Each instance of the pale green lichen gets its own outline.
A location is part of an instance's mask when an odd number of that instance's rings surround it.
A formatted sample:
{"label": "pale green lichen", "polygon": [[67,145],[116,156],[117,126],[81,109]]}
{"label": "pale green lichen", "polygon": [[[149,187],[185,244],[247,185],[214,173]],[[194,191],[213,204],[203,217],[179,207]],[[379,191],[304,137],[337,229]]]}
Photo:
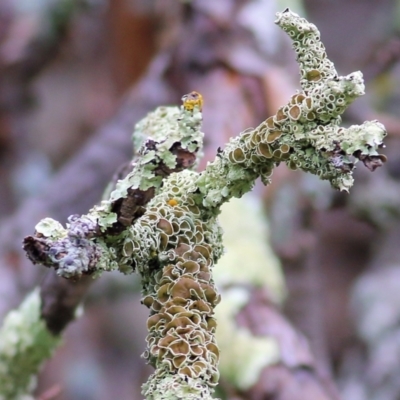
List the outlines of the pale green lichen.
{"label": "pale green lichen", "polygon": [[[159,188],[163,177],[160,175],[155,175],[154,170],[161,159],[170,170],[175,168],[177,163],[176,157],[171,150],[174,144],[179,143],[182,148],[186,149],[190,152],[195,152],[198,148],[202,147],[203,135],[200,129],[201,123],[201,112],[197,107],[195,112],[189,111],[182,106],[180,110],[178,107],[159,107],[136,125],[133,137],[139,137],[134,140],[135,145],[140,145],[138,152],[140,157],[132,172],[125,178],[119,181],[116,188],[111,194],[110,201],[115,201],[120,198],[125,197],[128,189],[137,189],[146,190],[151,187]],[[147,141],[153,141],[158,144],[153,150],[149,150],[145,145]]]}
{"label": "pale green lichen", "polygon": [[113,226],[117,221],[118,215],[114,212],[110,212],[109,209],[109,205],[107,201],[104,201],[100,206],[96,206],[92,209],[97,215],[96,221],[102,231],[104,232],[109,228]]}
{"label": "pale green lichen", "polygon": [[222,356],[220,361],[219,368],[221,375],[233,385],[240,390],[247,390],[258,381],[261,371],[268,366],[278,363],[280,360],[280,349],[277,340],[271,336],[256,336],[250,332],[249,328],[238,326],[234,319],[239,312],[248,301],[250,295],[247,288],[234,287],[223,291],[223,300],[220,305],[216,310],[216,317],[218,321],[217,337]]}
{"label": "pale green lichen", "polygon": [[[269,223],[262,210],[262,200],[252,193],[248,193],[240,199],[233,199],[228,203],[224,204],[219,219],[224,233],[223,238],[225,247],[225,251],[214,270],[214,278],[218,288],[239,285],[267,288],[271,298],[278,303],[282,303],[286,295],[285,281],[279,260],[271,247],[269,240],[270,234]],[[239,256],[244,253],[246,262]]]}
{"label": "pale green lichen", "polygon": [[53,351],[60,344],[60,339],[50,333],[41,317],[41,302],[38,288],[29,295],[18,309],[9,313],[5,319],[0,331],[0,400],[15,400],[30,399],[29,394],[34,388],[36,381],[36,376],[43,362],[50,357]]}
{"label": "pale green lichen", "polygon": [[[133,136],[137,138],[136,144],[140,146],[138,152],[139,157],[131,172],[123,179],[118,181],[108,200],[103,200],[100,205],[94,206],[87,215],[70,217],[66,229],[60,223],[49,218],[43,220],[36,226],[36,231],[39,236],[38,240],[45,246],[49,245],[48,258],[40,261],[43,265],[54,266],[58,275],[65,277],[79,276],[85,274],[94,274],[98,275],[102,272],[118,269],[124,273],[133,273],[132,261],[129,257],[129,238],[133,235],[128,229],[117,235],[110,235],[98,236],[98,230],[105,232],[116,223],[118,216],[112,209],[114,203],[128,196],[128,191],[137,189],[144,190],[151,188],[157,193],[162,181],[166,175],[178,168],[178,163],[191,163],[191,158],[187,161],[176,160],[178,155],[182,156],[182,152],[197,153],[201,148],[204,135],[201,131],[201,112],[199,107],[187,109],[185,104],[181,107],[161,107],[152,112],[136,125]],[[143,239],[144,247],[143,252],[136,255],[146,261],[155,247],[152,242],[151,234],[148,230],[142,233],[133,231],[139,241]],[[194,161],[192,165],[183,165],[184,169],[195,166]]]}
{"label": "pale green lichen", "polygon": [[222,299],[216,310],[215,316],[218,322],[216,336],[221,352],[219,368],[222,377],[239,390],[246,390],[259,381],[262,371],[269,366],[281,363],[281,349],[277,339],[272,335],[254,335],[247,327],[238,325],[237,320],[238,315],[251,300],[254,291],[262,289],[263,293],[268,294],[268,298],[281,303],[286,293],[284,280],[278,259],[269,246],[268,242],[267,221],[261,210],[261,199],[248,192],[242,199],[235,199],[224,205],[220,217],[222,227],[225,231],[224,240],[226,251],[219,261],[214,270],[214,278],[217,286],[221,292]]}
{"label": "pale green lichen", "polygon": [[146,397],[147,400],[196,400],[200,399],[209,400],[213,399],[213,398],[209,389],[201,379],[194,379],[179,375],[170,375],[161,379],[154,375],[153,374],[143,388],[143,393]]}
{"label": "pale green lichen", "polygon": [[[282,161],[287,162],[290,167],[303,169],[330,181],[333,186],[346,191],[352,184],[351,173],[355,160],[349,157],[378,157],[377,149],[386,133],[382,125],[376,122],[370,122],[358,127],[340,128],[340,115],[355,98],[363,93],[362,75],[358,72],[345,77],[338,77],[332,63],[328,62],[323,48],[312,25],[304,25],[304,20],[287,10],[278,20],[282,27],[299,25],[299,32],[310,30],[310,34],[297,46],[305,51],[298,51],[304,92],[296,94],[289,103],[255,129],[246,131],[238,137],[231,139],[227,146],[201,174],[186,171],[163,180],[163,191],[150,202],[146,213],[130,230],[131,234],[127,238],[136,267],[141,272],[146,296],[143,301],[151,310],[149,323],[148,349],[144,355],[156,368],[156,372],[144,389],[146,396],[152,399],[158,383],[175,376],[185,375],[202,379],[205,386],[213,386],[214,376],[207,357],[207,343],[212,343],[215,351],[213,361],[218,361],[218,352],[211,337],[198,343],[192,341],[191,337],[176,330],[179,327],[196,335],[207,332],[205,320],[213,314],[213,303],[197,309],[192,306],[195,301],[207,299],[205,286],[201,286],[199,276],[206,265],[207,277],[211,261],[216,262],[223,252],[220,230],[214,222],[221,205],[233,197],[240,197],[253,187],[255,179],[260,176],[265,185],[269,183],[273,168]],[[267,365],[279,360],[279,349],[275,339],[263,337],[256,341],[249,332],[244,329],[235,338],[236,344],[231,343],[230,349],[242,347],[246,343],[250,343],[249,354],[264,354],[259,357],[242,357],[239,362],[247,365],[249,374],[243,373],[242,365],[225,369],[227,375],[238,382],[240,387],[247,388],[256,381],[260,371]],[[205,247],[207,255],[204,259],[195,250],[198,245]],[[213,298],[217,295],[212,281],[205,280],[204,285],[210,285]],[[296,30],[287,29],[293,38],[302,41],[302,36],[298,37]],[[149,273],[148,265],[157,265],[156,273]],[[193,346],[203,346],[203,351],[191,352]],[[190,273],[184,265],[190,261]],[[310,61],[310,55],[321,59]],[[233,308],[230,313],[237,312],[239,308]],[[187,293],[182,298],[176,293]],[[176,322],[189,317],[186,322]],[[228,309],[222,315],[229,315]]]}
{"label": "pale green lichen", "polygon": [[[196,203],[201,205],[209,209],[215,209],[217,214],[221,205],[232,197],[240,197],[245,193],[249,191],[253,188],[255,180],[259,175],[257,171],[251,168],[244,168],[235,164],[235,159],[229,160],[228,155],[239,149],[238,145],[239,139],[235,138],[228,145],[224,151],[215,161],[207,165],[206,169],[197,180],[196,184],[200,190],[200,194],[195,199]],[[266,161],[265,166],[266,170],[270,166],[272,172],[273,162]],[[246,155],[245,151],[240,154]]]}
{"label": "pale green lichen", "polygon": [[225,149],[214,162],[210,163],[197,181],[201,194],[196,201],[209,209],[217,208],[231,197],[238,197],[251,189],[258,175],[265,185],[269,183],[273,168],[281,162],[285,162],[292,169],[300,169],[317,175],[322,179],[328,180],[334,188],[347,191],[353,184],[352,172],[354,165],[359,159],[372,169],[381,164],[385,157],[378,154],[377,149],[383,145],[382,141],[386,134],[383,125],[375,121],[367,122],[360,126],[353,126],[346,129],[339,126],[341,122],[340,116],[349,104],[357,97],[365,93],[361,71],[339,78],[332,62],[327,59],[324,47],[320,41],[318,29],[296,14],[288,10],[278,14],[277,24],[289,34],[293,41],[300,67],[302,91],[294,95],[289,103],[255,129],[244,131],[240,137],[232,139]]}
{"label": "pale green lichen", "polygon": [[39,222],[35,227],[36,232],[46,237],[54,239],[58,239],[63,237],[66,236],[67,232],[65,228],[59,222],[54,220],[54,219],[49,218],[45,218]]}
{"label": "pale green lichen", "polygon": [[[130,228],[131,235],[126,240],[129,251],[125,251],[126,257],[134,261],[137,271],[141,273],[144,295],[143,303],[151,309],[148,324],[149,333],[147,338],[148,348],[144,356],[157,370],[143,389],[147,399],[157,398],[159,384],[170,381],[177,375],[183,383],[177,392],[162,398],[181,399],[192,398],[178,393],[193,393],[193,398],[197,398],[199,389],[210,393],[218,381],[219,374],[217,368],[219,353],[214,334],[215,330],[214,307],[220,300],[212,279],[213,264],[221,254],[222,250],[220,229],[215,219],[203,219],[201,211],[191,198],[192,193],[190,187],[193,183],[194,172],[186,171],[177,174],[173,174],[164,182],[164,191],[150,202],[146,214]],[[153,265],[153,271],[149,270],[149,265]]]}
{"label": "pale green lichen", "polygon": [[[141,274],[144,297],[143,302],[149,309],[147,348],[144,357],[157,369],[143,389],[147,399],[181,399],[209,397],[218,381],[219,348],[216,344],[214,309],[220,300],[212,275],[213,266],[223,254],[222,233],[216,218],[222,204],[251,190],[258,176],[264,184],[269,184],[274,167],[285,161],[290,168],[299,168],[329,181],[333,187],[346,191],[351,186],[353,165],[359,158],[372,170],[385,160],[377,152],[386,133],[381,123],[371,122],[345,129],[339,127],[341,113],[364,89],[361,73],[357,72],[344,77],[338,77],[332,63],[327,58],[316,27],[288,10],[278,14],[277,23],[292,37],[300,66],[302,91],[294,95],[287,105],[254,129],[250,129],[233,138],[201,174],[186,169],[195,166],[195,158],[202,146],[201,118],[202,96],[195,92],[184,96],[182,108],[161,107],[137,124],[135,134],[139,148],[132,172],[118,182],[109,199],[92,209],[88,215],[70,217],[66,233],[52,221],[42,225],[36,238],[29,237],[28,244],[40,244],[30,255],[34,261],[38,249],[47,249],[47,259],[35,260],[55,268],[60,276],[70,277],[85,274],[99,274],[105,270],[118,269],[125,273],[136,271]],[[239,361],[249,366],[240,383],[241,387],[247,387],[266,362],[258,358],[246,357]],[[248,345],[248,352],[270,353],[269,362],[278,358],[274,342],[263,338]],[[125,199],[133,201],[127,207],[135,215],[120,222],[116,206]],[[239,332],[237,347],[247,344],[251,337],[247,332]],[[240,379],[238,368],[229,372],[233,379]],[[138,209],[130,195],[141,197]],[[224,311],[230,315],[238,310],[238,306]]]}
{"label": "pale green lichen", "polygon": [[261,133],[267,136],[267,142],[274,143],[268,139],[271,135],[280,135],[279,146],[288,145],[290,150],[287,157],[281,154],[291,169],[299,168],[317,175],[322,179],[328,179],[333,187],[348,191],[353,182],[351,171],[357,159],[380,158],[376,150],[382,146],[386,132],[382,124],[375,121],[367,122],[360,126],[353,126],[347,129],[339,127],[341,120],[340,116],[348,106],[358,97],[364,94],[364,85],[361,72],[357,71],[344,77],[338,76],[333,63],[328,59],[317,27],[287,9],[284,13],[278,13],[276,22],[292,39],[300,69],[302,92],[293,96],[289,104],[281,108],[273,118],[267,120],[267,126],[261,129]]}

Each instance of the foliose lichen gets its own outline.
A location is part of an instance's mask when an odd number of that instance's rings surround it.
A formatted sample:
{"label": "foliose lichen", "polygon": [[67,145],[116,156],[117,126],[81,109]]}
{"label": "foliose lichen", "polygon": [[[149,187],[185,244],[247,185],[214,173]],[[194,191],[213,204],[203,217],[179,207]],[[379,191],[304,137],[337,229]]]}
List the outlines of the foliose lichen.
{"label": "foliose lichen", "polygon": [[[134,269],[126,260],[126,255],[129,251],[129,238],[131,234],[127,227],[144,213],[144,207],[153,196],[158,193],[162,180],[174,172],[195,166],[196,155],[202,147],[203,134],[200,129],[201,125],[201,96],[195,92],[183,97],[183,107],[160,107],[137,124],[134,133],[139,146],[137,161],[128,175],[117,183],[116,188],[111,193],[110,198],[93,207],[85,216],[74,215],[69,217],[66,229],[57,221],[47,218],[37,224],[35,237],[27,237],[24,242],[24,247],[33,262],[53,267],[60,276],[68,278],[85,274],[96,274],[117,269],[125,273],[132,273]],[[141,238],[146,237],[146,232],[138,233]],[[112,231],[117,223],[122,227]],[[133,215],[126,221],[126,214]],[[198,107],[192,107],[198,101]]]}
{"label": "foliose lichen", "polygon": [[286,10],[278,15],[277,24],[292,37],[300,66],[302,91],[295,94],[288,103],[255,129],[249,129],[230,141],[201,174],[191,171],[202,145],[202,97],[197,91],[184,96],[181,108],[161,107],[137,124],[135,134],[139,149],[130,173],[118,182],[109,199],[92,209],[87,215],[70,217],[66,230],[52,220],[39,225],[35,236],[25,238],[25,248],[32,261],[54,267],[59,275],[67,277],[101,273],[106,270],[118,269],[125,273],[137,272],[141,275],[145,305],[149,308],[147,348],[143,356],[157,369],[142,390],[147,399],[174,399],[209,398],[218,380],[219,349],[215,340],[216,323],[214,309],[220,298],[212,277],[212,268],[223,252],[222,233],[217,220],[221,205],[233,197],[240,197],[251,189],[259,176],[264,184],[270,183],[273,168],[284,161],[291,169],[299,168],[329,181],[333,187],[347,191],[352,184],[352,172],[355,162],[360,160],[372,171],[386,159],[377,152],[386,133],[383,126],[375,121],[345,129],[340,127],[340,115],[349,104],[364,91],[361,72],[357,72],[344,77],[338,76],[331,61],[327,58],[316,27],[292,12]]}
{"label": "foliose lichen", "polygon": [[322,179],[329,180],[333,187],[348,191],[354,181],[351,174],[356,161],[361,160],[372,170],[383,163],[386,158],[377,152],[377,148],[383,146],[383,138],[387,135],[383,125],[376,121],[366,122],[360,126],[352,126],[346,129],[339,126],[341,122],[340,116],[356,98],[364,94],[364,85],[361,71],[355,72],[343,77],[338,75],[333,63],[328,59],[317,27],[289,10],[277,14],[276,23],[291,37],[300,68],[300,83],[303,91],[293,96],[290,102],[279,110],[273,118],[269,118],[263,131],[268,137],[282,134],[279,144],[290,149],[287,157],[280,147],[282,155],[290,168],[298,168],[316,174]]}
{"label": "foliose lichen", "polygon": [[271,335],[254,335],[248,327],[238,325],[236,321],[237,315],[241,309],[245,306],[248,301],[252,287],[241,287],[237,285],[222,291],[223,295],[223,300],[217,310],[218,324],[217,338],[222,340],[220,345],[222,353],[220,368],[221,375],[227,381],[240,390],[247,390],[259,380],[262,370],[268,366],[279,363],[281,356],[281,351],[278,341]]}
{"label": "foliose lichen", "polygon": [[[176,158],[179,156],[175,150],[179,146],[182,150],[186,150],[190,153],[196,153],[202,146],[203,134],[199,128],[201,123],[202,116],[200,107],[192,108],[194,94],[189,94],[184,100],[187,107],[159,107],[136,125],[134,135],[134,144],[139,148],[138,152],[139,158],[132,172],[124,179],[119,181],[115,190],[111,193],[110,201],[114,202],[126,196],[128,189],[132,190],[137,189],[146,190],[153,187],[158,189],[163,178],[167,175],[167,171],[157,170],[157,167],[161,164],[170,172],[176,170],[179,162]],[[193,158],[193,165],[195,158]]]}
{"label": "foliose lichen", "polygon": [[210,164],[197,182],[204,198],[201,202],[208,207],[217,207],[231,197],[239,197],[250,189],[259,175],[264,184],[269,184],[273,168],[281,162],[285,162],[291,169],[298,169],[318,175],[322,179],[328,180],[334,188],[347,191],[353,184],[352,170],[359,159],[369,168],[373,170],[385,161],[386,157],[378,153],[377,149],[383,146],[383,138],[387,135],[384,126],[376,121],[366,122],[360,126],[340,127],[342,113],[356,98],[364,93],[364,85],[361,72],[355,72],[344,77],[338,76],[333,64],[327,57],[324,47],[321,43],[318,28],[289,10],[277,14],[276,22],[292,39],[300,69],[302,91],[294,94],[288,104],[280,108],[274,116],[270,117],[256,128],[243,132],[240,137],[232,139],[225,149],[214,162]]}
{"label": "foliose lichen", "polygon": [[[153,241],[154,248],[150,247],[149,251],[154,251],[154,255],[150,259],[150,264],[137,264],[137,268],[141,275],[145,295],[143,302],[150,310],[150,316],[147,323],[149,333],[146,340],[148,348],[144,356],[157,370],[145,387],[145,393],[148,398],[153,398],[151,393],[158,387],[159,383],[176,375],[181,377],[185,387],[189,388],[201,381],[203,387],[217,385],[219,374],[217,368],[219,353],[215,340],[216,321],[213,317],[214,309],[220,299],[212,279],[212,268],[221,251],[218,245],[213,250],[213,245],[222,241],[215,238],[215,234],[221,236],[216,221],[203,222],[199,208],[194,205],[178,206],[183,197],[174,198],[178,204],[158,203],[156,198],[146,214],[133,228],[137,232],[138,227],[144,228],[148,227],[153,238],[159,238],[158,245]],[[157,266],[153,273],[149,265]],[[141,249],[135,249],[136,254],[141,254]],[[140,241],[142,248],[146,246]],[[186,382],[186,378],[194,378]]]}

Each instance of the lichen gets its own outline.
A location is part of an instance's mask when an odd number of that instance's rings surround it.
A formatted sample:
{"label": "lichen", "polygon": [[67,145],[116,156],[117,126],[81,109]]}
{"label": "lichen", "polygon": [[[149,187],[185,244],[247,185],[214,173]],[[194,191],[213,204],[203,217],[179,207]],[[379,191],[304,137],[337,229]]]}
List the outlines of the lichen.
{"label": "lichen", "polygon": [[161,379],[154,374],[150,378],[148,382],[144,385],[143,392],[147,400],[195,400],[200,399],[209,400],[213,399],[210,390],[201,379],[195,379],[180,375],[167,376]]}
{"label": "lichen", "polygon": [[[214,278],[218,288],[225,287],[231,287],[235,285],[258,288],[262,287],[267,288],[271,299],[281,304],[286,295],[285,283],[279,259],[271,247],[269,239],[271,233],[269,229],[269,222],[263,213],[262,199],[252,193],[248,193],[240,199],[233,199],[222,207],[222,211],[219,217],[224,233],[223,238],[225,247],[225,251],[221,258],[218,262],[214,271]],[[245,253],[245,261],[239,256]]]}
{"label": "lichen", "polygon": [[[133,234],[127,229],[113,234],[109,233],[120,219],[122,225],[131,225],[131,221],[125,222],[116,211],[115,207],[131,195],[134,202],[136,197],[142,202],[137,205],[128,204],[129,212],[137,212],[138,216],[143,215],[145,202],[159,191],[163,179],[175,171],[194,167],[197,153],[202,147],[203,134],[200,129],[201,125],[201,113],[202,97],[196,91],[184,97],[182,107],[160,107],[137,124],[133,136],[137,138],[136,144],[140,144],[137,161],[128,175],[119,181],[108,199],[93,207],[88,214],[82,216],[74,215],[69,218],[65,229],[60,223],[49,218],[42,220],[36,227],[36,237],[25,238],[25,248],[32,261],[54,267],[58,275],[68,278],[89,274],[99,274],[104,271],[119,270],[124,273],[134,272],[133,262],[126,262],[129,251],[129,238]],[[144,243],[152,242],[149,231],[138,233],[138,238],[150,237]],[[142,257],[149,256],[149,252],[144,250]],[[39,258],[35,255],[39,252],[43,255]]]}
{"label": "lichen", "polygon": [[316,27],[294,13],[288,10],[278,14],[277,24],[292,38],[300,69],[302,91],[294,94],[288,104],[280,108],[274,116],[270,117],[256,128],[242,133],[240,137],[232,139],[225,149],[214,162],[209,164],[197,183],[201,191],[203,205],[207,207],[217,207],[232,197],[238,197],[252,188],[255,179],[260,176],[264,184],[269,184],[273,168],[281,162],[285,162],[291,169],[300,169],[317,175],[322,179],[328,180],[334,188],[347,191],[353,184],[352,171],[356,162],[361,160],[372,170],[383,163],[386,158],[377,152],[377,148],[382,147],[386,132],[382,124],[376,121],[366,122],[360,126],[340,127],[341,120],[340,116],[355,99],[364,93],[364,85],[361,72],[355,72],[344,77],[338,76],[333,64],[327,57]]}
{"label": "lichen", "polygon": [[60,223],[50,218],[45,218],[39,222],[36,226],[35,229],[37,233],[49,238],[56,239],[61,238],[66,235],[66,231]]}
{"label": "lichen", "polygon": [[223,291],[223,300],[217,310],[218,328],[217,336],[220,343],[220,348],[223,355],[219,367],[221,375],[235,387],[241,390],[247,390],[257,382],[263,369],[270,365],[276,364],[280,359],[280,349],[277,340],[273,337],[265,335],[260,337],[252,334],[248,328],[238,325],[235,320],[238,313],[248,301],[249,293],[248,289],[242,288],[236,286]]}
{"label": "lichen", "polygon": [[41,304],[39,290],[35,289],[25,300],[18,309],[9,313],[5,319],[0,331],[0,400],[13,400],[30,399],[29,394],[35,386],[36,376],[40,367],[44,361],[50,357],[53,351],[60,343],[60,339],[52,335],[47,328],[44,321],[40,317],[41,309],[40,311]]}
{"label": "lichen", "polygon": [[[134,136],[138,150],[130,173],[118,182],[109,199],[94,207],[87,215],[70,217],[66,230],[54,221],[46,220],[35,234],[25,239],[25,248],[32,261],[53,267],[60,276],[76,278],[83,274],[99,275],[103,271],[117,269],[124,273],[138,272],[142,278],[143,302],[149,309],[147,348],[143,356],[157,369],[142,390],[147,399],[170,399],[209,398],[218,380],[219,349],[216,343],[214,309],[220,298],[212,277],[213,267],[223,253],[222,232],[217,220],[222,204],[251,190],[258,176],[264,184],[269,185],[273,169],[283,161],[292,169],[299,168],[329,181],[333,187],[348,191],[352,184],[354,165],[359,159],[372,171],[386,159],[377,152],[386,133],[383,126],[375,121],[348,128],[340,128],[340,115],[350,103],[364,92],[362,73],[356,72],[344,77],[338,76],[331,61],[327,59],[317,28],[287,9],[278,15],[277,23],[293,40],[300,68],[302,90],[294,95],[288,103],[254,129],[249,129],[232,139],[202,173],[192,171],[202,147],[202,97],[197,91],[184,96],[182,107],[160,107],[136,125]],[[275,354],[271,342],[262,341],[249,344],[249,351],[263,350]],[[252,374],[260,369],[260,360],[244,360]],[[244,332],[238,344],[242,345],[250,336]],[[244,375],[242,386],[248,387],[248,376]]]}
{"label": "lichen", "polygon": [[[175,107],[159,107],[136,125],[133,137],[135,137],[134,144],[140,145],[138,153],[140,157],[132,172],[124,179],[118,182],[117,188],[111,193],[110,200],[115,201],[122,197],[125,197],[128,189],[137,189],[146,190],[151,187],[159,188],[164,175],[154,173],[156,166],[161,162],[167,167],[173,171],[177,165],[177,156],[173,150],[175,145],[179,143],[181,147],[189,152],[196,152],[202,146],[203,134],[200,129],[202,116],[201,111],[202,100],[201,95],[196,92],[192,93],[184,96],[182,109]],[[154,142],[153,146],[145,146],[150,142]]]}
{"label": "lichen", "polygon": [[[347,191],[352,186],[353,180],[351,173],[358,159],[362,161],[372,170],[383,163],[386,158],[378,154],[377,148],[383,146],[382,142],[386,132],[382,124],[376,121],[366,122],[360,126],[353,126],[347,129],[339,127],[341,120],[340,116],[356,98],[364,94],[364,85],[361,72],[358,71],[343,77],[338,75],[333,63],[328,59],[317,27],[286,9],[283,13],[278,13],[276,22],[292,39],[300,69],[300,83],[303,91],[295,94],[287,105],[279,109],[275,116],[267,120],[267,127],[263,131],[267,138],[282,132],[279,146],[286,145],[290,148],[289,152],[280,154],[290,168],[298,168],[317,175],[322,179],[328,180],[333,187]],[[274,146],[274,152],[279,150]]]}
{"label": "lichen", "polygon": [[[174,376],[186,377],[185,386],[189,392],[196,389],[201,381],[201,387],[209,387],[208,391],[217,384],[219,375],[217,368],[219,353],[215,340],[216,321],[213,317],[214,309],[220,299],[212,279],[212,270],[214,263],[222,253],[221,231],[215,219],[204,220],[200,210],[191,199],[195,172],[187,171],[173,175],[165,181],[164,192],[152,200],[145,215],[130,229],[131,234],[126,242],[133,251],[125,256],[133,258],[137,271],[141,274],[144,294],[143,303],[151,309],[147,325],[149,332],[146,340],[149,349],[143,355],[157,370],[143,390],[147,398],[153,398],[160,382],[168,381]],[[176,394],[177,398],[191,398]],[[154,266],[149,271],[149,265]]]}

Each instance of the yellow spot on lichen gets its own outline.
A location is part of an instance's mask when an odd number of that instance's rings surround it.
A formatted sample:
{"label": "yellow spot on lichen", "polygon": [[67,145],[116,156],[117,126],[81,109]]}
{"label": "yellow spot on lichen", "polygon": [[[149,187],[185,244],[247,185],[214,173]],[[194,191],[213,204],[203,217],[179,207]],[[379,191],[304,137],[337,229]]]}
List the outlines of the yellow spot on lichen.
{"label": "yellow spot on lichen", "polygon": [[175,199],[171,199],[167,201],[167,204],[173,207],[176,207],[174,206],[178,205],[178,201]]}
{"label": "yellow spot on lichen", "polygon": [[197,106],[201,112],[202,109],[203,103],[203,98],[201,94],[195,91],[190,92],[192,93],[187,94],[182,97],[183,105],[184,108],[188,111],[193,111],[193,109]]}

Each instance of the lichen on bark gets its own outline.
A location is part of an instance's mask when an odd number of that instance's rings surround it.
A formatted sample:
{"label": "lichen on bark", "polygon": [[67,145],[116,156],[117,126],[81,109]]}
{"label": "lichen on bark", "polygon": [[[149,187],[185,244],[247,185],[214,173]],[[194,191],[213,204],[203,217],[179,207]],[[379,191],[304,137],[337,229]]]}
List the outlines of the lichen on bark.
{"label": "lichen on bark", "polygon": [[118,182],[109,199],[94,207],[87,215],[70,217],[67,228],[48,218],[38,224],[35,235],[25,238],[24,247],[31,260],[55,269],[59,275],[68,278],[77,278],[83,275],[98,275],[105,271],[117,269],[124,273],[138,272],[142,278],[143,302],[149,309],[147,347],[144,356],[156,369],[144,388],[146,399],[208,399],[218,381],[219,350],[215,340],[214,308],[220,300],[212,276],[212,268],[223,252],[222,234],[217,219],[222,204],[251,190],[258,176],[264,184],[269,184],[274,167],[284,162],[292,169],[298,168],[327,180],[336,188],[347,191],[352,185],[354,164],[360,159],[372,171],[386,159],[377,152],[386,133],[383,126],[375,121],[348,128],[340,128],[340,115],[353,100],[364,92],[362,73],[356,72],[344,77],[338,76],[332,62],[328,60],[316,27],[289,10],[278,14],[277,24],[293,39],[300,69],[302,90],[292,96],[288,103],[256,128],[247,130],[230,141],[201,174],[191,170],[202,147],[202,97],[197,91],[184,96],[182,108],[160,107],[137,124],[134,136],[139,149],[130,173]]}

